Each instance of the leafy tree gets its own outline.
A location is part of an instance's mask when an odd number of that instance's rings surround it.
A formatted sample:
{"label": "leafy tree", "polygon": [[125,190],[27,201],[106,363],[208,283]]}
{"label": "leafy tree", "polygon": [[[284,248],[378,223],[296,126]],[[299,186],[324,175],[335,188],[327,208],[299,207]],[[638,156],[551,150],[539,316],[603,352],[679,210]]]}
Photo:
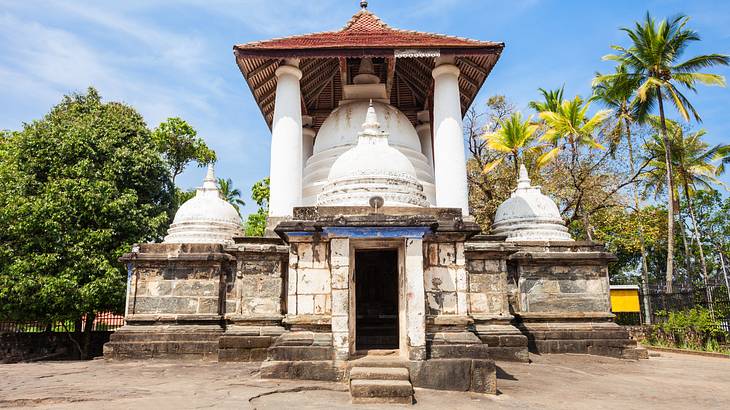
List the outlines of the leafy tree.
{"label": "leafy tree", "polygon": [[152,133],[153,138],[168,165],[171,178],[173,185],[177,176],[182,173],[187,166],[192,162],[197,162],[200,167],[216,161],[216,153],[206,145],[202,138],[197,137],[197,133],[195,129],[182,119],[177,117],[173,117],[160,124]]}
{"label": "leafy tree", "polygon": [[589,219],[590,214],[583,200],[586,184],[593,176],[594,167],[585,167],[585,161],[581,161],[582,150],[605,149],[596,139],[596,133],[610,115],[611,110],[603,110],[599,111],[591,117],[587,116],[590,102],[584,102],[581,97],[577,96],[571,100],[564,100],[557,107],[555,111],[543,111],[538,114],[544,120],[547,130],[541,139],[557,146],[555,152],[549,155],[554,156],[567,152],[567,159],[562,161],[573,188],[577,194],[576,199],[571,206],[574,210],[574,215],[581,217],[587,238],[591,239]]}
{"label": "leafy tree", "polygon": [[[636,175],[634,145],[632,131],[632,127],[636,122],[638,114],[637,106],[634,102],[634,95],[636,86],[627,75],[625,66],[617,66],[616,71],[617,76],[601,81],[594,85],[591,100],[599,101],[605,106],[612,110],[614,119],[613,128],[609,131],[610,139],[610,152],[615,156],[617,148],[625,137],[627,147],[629,171],[631,175]],[[651,324],[652,316],[650,307],[649,286],[649,275],[645,241],[643,233],[644,228],[640,217],[637,221],[636,229],[639,234],[639,248],[641,256],[642,280],[645,322]],[[641,208],[638,183],[632,183],[632,190],[633,204],[635,212],[639,212]]]}
{"label": "leafy tree", "polygon": [[[511,190],[515,184],[514,170],[502,162],[485,174],[484,170],[487,164],[496,160],[502,154],[488,148],[487,140],[482,137],[486,134],[497,132],[504,121],[508,120],[515,111],[514,106],[503,96],[498,95],[487,98],[485,113],[472,108],[467,112],[464,119],[464,134],[470,155],[467,161],[467,178],[469,186],[469,205],[475,217],[476,221],[485,233],[490,230],[495,212],[499,204],[509,197]],[[522,158],[529,170],[533,168],[529,158]]]}
{"label": "leafy tree", "polygon": [[[697,244],[702,276],[706,287],[708,283],[708,271],[694,206],[693,197],[697,189],[703,189],[712,190],[714,186],[722,184],[717,178],[725,169],[713,164],[716,160],[723,161],[730,146],[721,144],[712,147],[701,139],[707,133],[703,130],[688,132],[678,123],[668,120],[666,125],[669,136],[670,147],[671,167],[675,174],[673,179],[679,183],[692,224],[692,233]],[[664,139],[659,135],[655,135],[646,145],[647,155],[653,158],[665,158],[667,149],[664,144]],[[648,182],[651,186],[662,187],[666,177],[667,170],[665,162],[655,160],[653,172],[649,174]],[[654,118],[655,125],[659,128],[658,121]],[[711,296],[708,292],[708,300],[711,301]]]}
{"label": "leafy tree", "polygon": [[520,112],[515,112],[506,120],[500,120],[499,127],[496,131],[486,133],[483,137],[487,143],[487,148],[496,152],[496,159],[485,165],[483,169],[484,172],[489,172],[508,158],[512,159],[516,179],[519,175],[519,167],[520,163],[524,162],[524,156],[528,154],[539,156],[537,160],[537,167],[541,166],[553,158],[557,152],[557,148],[545,154],[542,154],[543,147],[537,144],[537,137],[536,132],[539,126],[531,121],[531,116],[522,122],[522,116]]}
{"label": "leafy tree", "polygon": [[228,202],[238,211],[240,216],[240,207],[245,205],[245,201],[241,199],[241,191],[233,186],[233,182],[229,177],[228,179],[218,178],[217,181],[221,196]]}
{"label": "leafy tree", "polygon": [[161,239],[167,225],[167,211],[172,198],[171,184],[166,167],[141,116],[131,107],[115,102],[103,103],[97,91],[90,87],[86,93],[67,96],[42,119],[24,125],[23,129],[4,138],[0,150],[0,317],[12,320],[79,321],[83,315],[87,315],[86,338],[79,348],[83,357],[86,353],[95,312],[122,309],[125,289],[125,272],[117,260],[133,243]]}
{"label": "leafy tree", "polygon": [[557,112],[564,100],[563,96],[564,92],[564,87],[560,87],[559,89],[553,90],[548,90],[541,88],[537,89],[543,97],[543,101],[535,100],[530,102],[528,106],[537,112]]}
{"label": "leafy tree", "polygon": [[270,181],[269,177],[267,177],[255,183],[252,187],[252,199],[256,202],[259,207],[256,213],[249,214],[245,228],[245,232],[246,236],[264,236],[266,225],[266,219],[268,215],[268,206],[270,194]]}
{"label": "leafy tree", "polygon": [[[690,102],[676,86],[680,85],[696,93],[696,84],[725,86],[725,78],[719,75],[698,72],[699,70],[718,65],[728,65],[730,61],[727,55],[713,54],[696,56],[682,62],[678,62],[690,44],[701,39],[694,30],[687,28],[688,17],[682,15],[657,23],[648,12],[643,22],[636,22],[634,29],[626,28],[622,29],[628,36],[631,42],[631,47],[612,46],[619,53],[605,56],[604,59],[615,61],[626,68],[626,74],[612,74],[598,77],[593,81],[600,82],[618,76],[627,76],[634,84],[639,84],[636,90],[636,98],[639,104],[640,119],[658,105],[662,135],[666,147],[670,147],[664,108],[664,100],[670,101],[685,120],[689,121],[691,114],[699,122],[700,116]],[[666,165],[668,217],[668,236],[674,238],[674,206],[672,197],[674,190],[671,167],[671,153],[667,148],[665,160]],[[672,292],[673,272],[673,240],[669,239],[667,257],[666,280],[667,291]]]}

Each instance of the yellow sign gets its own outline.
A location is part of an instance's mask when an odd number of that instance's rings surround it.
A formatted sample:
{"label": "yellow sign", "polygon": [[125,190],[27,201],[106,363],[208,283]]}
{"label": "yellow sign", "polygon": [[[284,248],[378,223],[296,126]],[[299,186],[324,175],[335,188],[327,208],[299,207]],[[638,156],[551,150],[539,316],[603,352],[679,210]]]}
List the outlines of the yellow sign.
{"label": "yellow sign", "polygon": [[611,309],[613,313],[620,312],[640,312],[639,290],[638,287],[627,289],[625,288],[617,289],[612,286],[610,290]]}

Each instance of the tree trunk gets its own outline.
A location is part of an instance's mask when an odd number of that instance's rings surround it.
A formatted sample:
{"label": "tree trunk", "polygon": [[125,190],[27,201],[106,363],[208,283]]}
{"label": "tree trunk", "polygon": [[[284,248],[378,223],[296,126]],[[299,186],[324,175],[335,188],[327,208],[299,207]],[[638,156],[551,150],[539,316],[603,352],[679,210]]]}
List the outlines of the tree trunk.
{"label": "tree trunk", "polygon": [[[648,265],[646,255],[645,243],[643,235],[643,226],[641,218],[640,216],[637,220],[638,221],[639,237],[641,257],[642,273],[641,277],[642,281],[643,300],[644,306],[644,324],[651,324],[652,320],[652,315],[651,300],[649,294],[649,278]],[[627,140],[630,171],[631,175],[635,175],[635,171],[633,151],[633,144],[631,130],[631,124],[627,120]],[[636,212],[640,212],[640,204],[638,191],[638,187],[634,183],[633,188],[633,195]]]}
{"label": "tree trunk", "polygon": [[671,148],[669,138],[667,134],[666,122],[663,105],[661,88],[657,88],[657,97],[660,114],[660,121],[663,140],[665,147],[666,177],[667,181],[667,202],[668,208],[667,227],[668,231],[667,236],[667,250],[666,273],[666,293],[673,293],[674,267],[674,205],[673,200],[674,188],[672,172],[671,155]]}
{"label": "tree trunk", "polygon": [[702,273],[703,282],[705,286],[706,295],[711,318],[714,318],[714,304],[711,290],[709,286],[709,281],[702,243],[700,237],[696,218],[691,197],[689,194],[689,188],[686,176],[686,174],[683,179],[685,196],[691,219],[695,238],[698,248]]}
{"label": "tree trunk", "polygon": [[95,317],[94,313],[90,312],[86,314],[86,318],[84,330],[84,334],[82,346],[81,357],[82,360],[86,360],[89,359],[89,355],[91,343],[91,339],[92,333]]}
{"label": "tree trunk", "polygon": [[[679,217],[680,227],[681,227],[680,232],[682,240],[683,246],[683,250],[685,258],[685,262],[687,273],[686,277],[689,279],[694,271],[694,267],[692,261],[692,256],[690,252],[689,246],[686,235],[684,217],[680,215]],[[685,281],[687,282],[686,278]]]}

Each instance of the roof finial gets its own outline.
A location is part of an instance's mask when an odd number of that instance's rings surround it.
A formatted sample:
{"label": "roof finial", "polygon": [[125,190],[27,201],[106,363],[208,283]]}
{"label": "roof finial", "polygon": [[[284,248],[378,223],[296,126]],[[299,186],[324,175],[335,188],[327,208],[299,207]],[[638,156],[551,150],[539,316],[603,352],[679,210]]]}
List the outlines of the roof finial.
{"label": "roof finial", "polygon": [[518,189],[522,188],[522,189],[531,187],[531,182],[526,168],[524,164],[520,164],[518,183],[517,187]]}
{"label": "roof finial", "polygon": [[203,188],[208,189],[217,189],[217,183],[214,171],[214,166],[213,162],[210,162],[207,167],[207,172],[204,180],[203,187]]}
{"label": "roof finial", "polygon": [[360,6],[363,10],[367,9],[368,5],[368,2],[365,0],[361,0],[360,2]]}

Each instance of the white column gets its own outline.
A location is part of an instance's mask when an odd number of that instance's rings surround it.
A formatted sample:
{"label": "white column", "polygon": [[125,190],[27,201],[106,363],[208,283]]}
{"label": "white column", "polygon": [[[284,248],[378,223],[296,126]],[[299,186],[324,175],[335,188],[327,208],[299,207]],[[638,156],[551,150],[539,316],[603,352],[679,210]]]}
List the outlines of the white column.
{"label": "white column", "polygon": [[436,206],[443,207],[461,208],[463,215],[468,215],[468,191],[466,167],[466,160],[464,150],[462,117],[458,79],[460,71],[454,64],[446,63],[437,66],[432,72],[434,80],[434,124],[434,139],[433,146],[436,198]]}
{"label": "white column", "polygon": [[423,250],[423,239],[407,238],[405,248],[405,282],[406,316],[407,326],[406,330],[408,345],[408,359],[413,360],[425,360],[426,354],[425,291],[424,287]]}
{"label": "white column", "polygon": [[293,65],[281,65],[276,71],[277,81],[272,133],[270,175],[270,190],[269,215],[275,217],[291,216],[293,207],[301,205],[302,191],[302,124],[300,86],[299,82],[303,73]]}
{"label": "white column", "polygon": [[431,128],[430,123],[421,123],[416,126],[416,130],[420,140],[421,148],[422,152],[426,158],[429,166],[433,170],[433,155],[432,151]]}
{"label": "white column", "polygon": [[313,152],[313,146],[315,134],[315,130],[309,127],[304,127],[302,130],[302,164],[303,168],[306,167],[306,161],[312,156]]}

